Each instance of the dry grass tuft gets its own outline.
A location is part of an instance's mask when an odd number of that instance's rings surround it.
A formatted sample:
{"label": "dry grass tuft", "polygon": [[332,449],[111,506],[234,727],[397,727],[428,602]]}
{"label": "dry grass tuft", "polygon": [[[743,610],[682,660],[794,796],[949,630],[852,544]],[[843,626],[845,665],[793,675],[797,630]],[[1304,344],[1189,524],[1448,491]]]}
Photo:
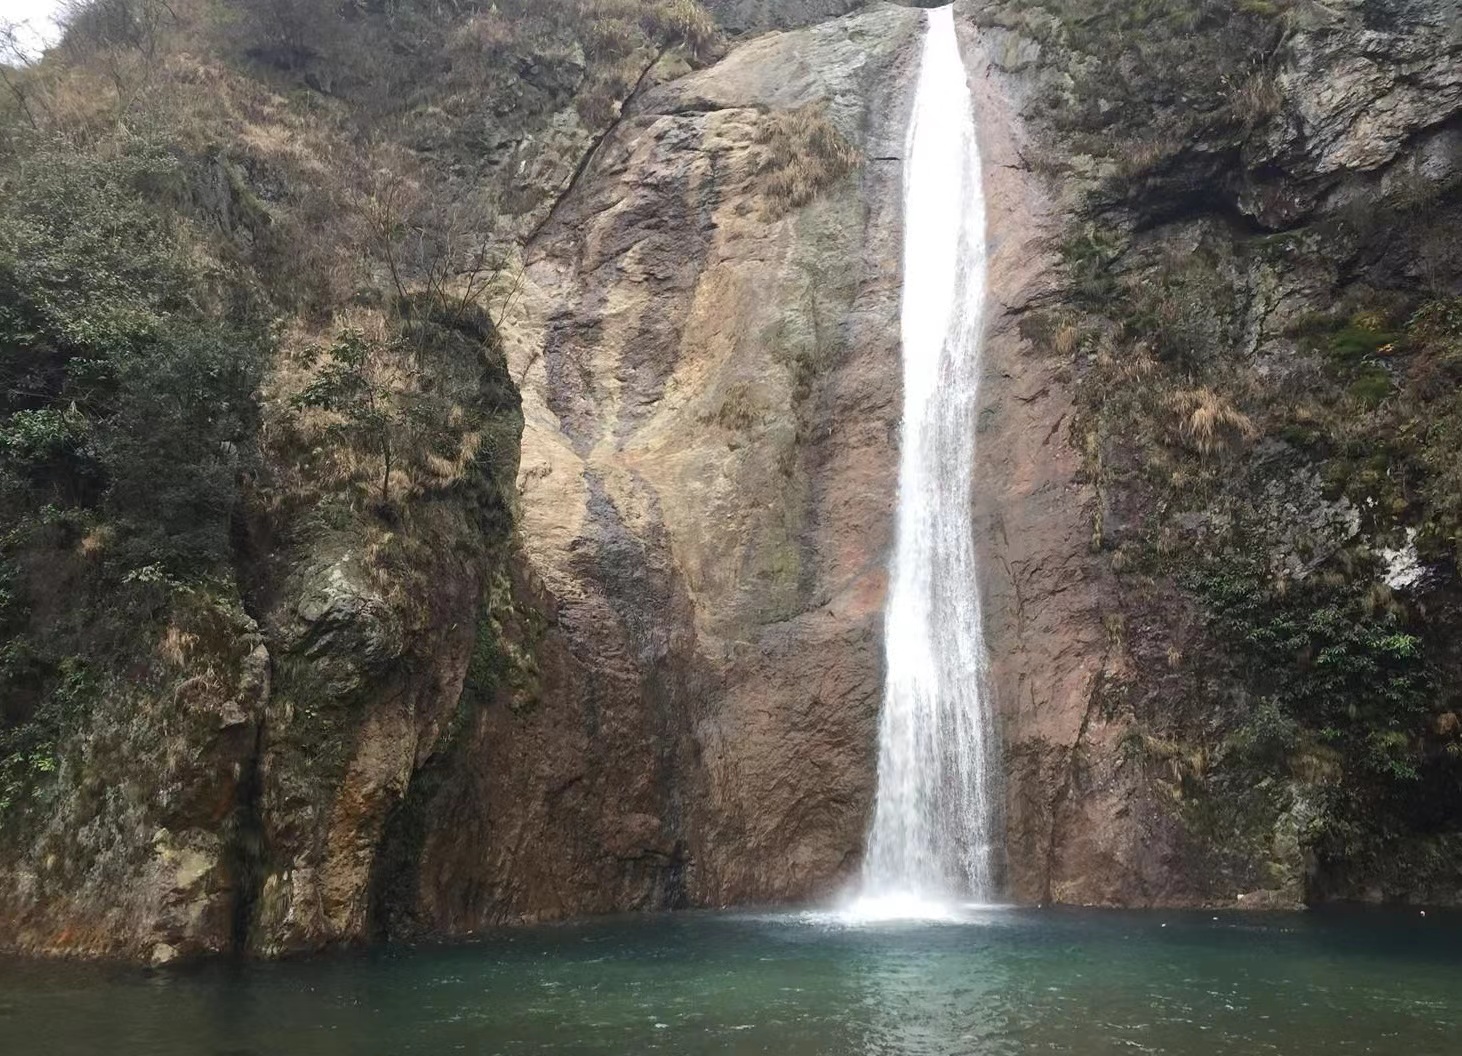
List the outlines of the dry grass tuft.
{"label": "dry grass tuft", "polygon": [[1344,774],[1343,758],[1340,753],[1329,747],[1312,744],[1308,744],[1287,759],[1289,769],[1296,778],[1310,785],[1319,785],[1332,784],[1340,780]]}
{"label": "dry grass tuft", "polygon": [[1387,320],[1384,314],[1373,310],[1357,312],[1350,320],[1350,325],[1356,329],[1371,333],[1381,333],[1387,329]]}
{"label": "dry grass tuft", "polygon": [[712,56],[719,41],[719,31],[714,19],[696,0],[579,0],[578,16],[584,24],[586,52],[592,57],[611,58],[628,54],[647,44],[658,49],[678,45],[695,61],[705,61]]}
{"label": "dry grass tuft", "polygon": [[1230,105],[1236,117],[1250,128],[1257,127],[1278,114],[1283,104],[1283,94],[1272,74],[1261,70],[1251,74],[1230,96]]}
{"label": "dry grass tuft", "polygon": [[93,557],[105,551],[112,538],[112,529],[107,526],[98,526],[91,529],[82,537],[78,545],[78,550],[83,557]]}
{"label": "dry grass tuft", "polygon": [[1183,150],[1185,144],[1175,136],[1160,135],[1156,137],[1132,142],[1118,160],[1118,172],[1122,178],[1135,179],[1157,170]]}
{"label": "dry grass tuft", "polygon": [[1218,454],[1241,442],[1252,438],[1257,431],[1250,418],[1213,390],[1207,386],[1175,392],[1169,399],[1169,406],[1176,418],[1176,432],[1181,441],[1205,457]]}
{"label": "dry grass tuft", "polygon": [[158,653],[167,662],[177,668],[183,668],[199,642],[199,635],[183,630],[175,624],[170,624],[164,633],[158,644]]}
{"label": "dry grass tuft", "polygon": [[574,102],[582,120],[591,128],[603,128],[618,118],[623,106],[667,52],[676,47],[693,63],[703,63],[714,57],[721,43],[717,23],[696,0],[578,0],[573,16],[586,56],[590,61],[590,76]]}
{"label": "dry grass tuft", "polygon": [[810,202],[821,192],[853,170],[861,162],[861,155],[828,118],[824,105],[814,104],[794,110],[772,113],[763,123],[756,141],[766,149],[760,169],[764,180],[768,218],[775,219]]}
{"label": "dry grass tuft", "polygon": [[659,5],[659,17],[665,34],[682,45],[691,58],[703,63],[712,57],[719,42],[719,30],[713,17],[695,0],[673,0],[668,4]]}
{"label": "dry grass tuft", "polygon": [[1071,357],[1077,350],[1080,343],[1080,331],[1078,327],[1070,323],[1063,323],[1056,332],[1053,339],[1053,347],[1056,353],[1064,357]]}

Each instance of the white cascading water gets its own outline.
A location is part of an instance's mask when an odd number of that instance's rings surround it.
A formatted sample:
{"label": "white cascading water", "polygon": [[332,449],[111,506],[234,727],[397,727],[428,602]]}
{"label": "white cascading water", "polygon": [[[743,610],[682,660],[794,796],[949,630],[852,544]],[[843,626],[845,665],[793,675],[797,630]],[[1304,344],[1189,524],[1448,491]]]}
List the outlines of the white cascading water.
{"label": "white cascading water", "polygon": [[985,691],[985,657],[973,540],[971,499],[986,262],[984,202],[973,103],[957,41],[951,7],[930,10],[905,153],[904,186],[905,234],[902,328],[904,399],[896,542],[885,628],[886,685],[881,717],[877,799],[855,914],[871,917],[932,916],[956,902],[988,903],[993,898],[996,819],[993,783],[995,738]]}

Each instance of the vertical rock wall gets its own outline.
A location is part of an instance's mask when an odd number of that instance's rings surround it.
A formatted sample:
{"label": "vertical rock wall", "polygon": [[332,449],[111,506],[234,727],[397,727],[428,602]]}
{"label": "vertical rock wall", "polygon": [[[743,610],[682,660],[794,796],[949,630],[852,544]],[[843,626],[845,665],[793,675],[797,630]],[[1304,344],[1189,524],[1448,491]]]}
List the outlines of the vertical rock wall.
{"label": "vertical rock wall", "polygon": [[1081,458],[1071,445],[1075,410],[1070,373],[1031,342],[1020,325],[1030,311],[1060,298],[1058,262],[1052,243],[1064,220],[1052,191],[1026,161],[1030,133],[1019,114],[1029,88],[1002,69],[992,51],[999,44],[961,19],[961,43],[975,96],[985,171],[989,248],[987,324],[978,415],[975,495],[992,691],[999,717],[1005,779],[1006,891],[1017,902],[1047,901],[1060,895],[1052,886],[1058,860],[1068,852],[1057,832],[1057,816],[1082,819],[1074,828],[1099,845],[1113,835],[1095,823],[1098,807],[1074,794],[1072,784],[1079,746],[1098,736],[1093,721],[1109,650],[1101,627],[1100,592],[1110,587],[1090,557],[1091,512],[1097,497],[1080,479]]}
{"label": "vertical rock wall", "polygon": [[[1457,259],[1436,238],[1457,215],[1457,21],[1432,0],[1385,0],[1367,4],[1269,5],[1227,18],[1202,4],[1143,14],[1121,5],[961,3],[971,80],[979,95],[990,203],[992,301],[978,456],[990,646],[1006,756],[1008,887],[1015,900],[1127,905],[1197,904],[1292,905],[1333,896],[1455,900],[1455,793],[1454,652],[1434,628],[1453,608],[1454,563],[1443,551],[1422,588],[1393,594],[1370,564],[1402,527],[1435,518],[1402,435],[1441,429],[1448,404],[1425,387],[1443,338],[1386,347],[1368,366],[1385,396],[1380,408],[1333,388],[1348,368],[1304,329],[1393,322],[1457,296]],[[1417,776],[1369,787],[1365,760],[1333,751],[1350,733],[1303,734],[1305,703],[1289,746],[1261,759],[1247,739],[1280,694],[1323,682],[1303,643],[1270,656],[1263,671],[1233,654],[1277,624],[1225,630],[1203,588],[1257,562],[1281,586],[1257,620],[1307,619],[1284,608],[1285,589],[1370,593],[1343,618],[1409,632],[1428,658],[1432,690],[1413,704],[1431,717],[1372,714],[1367,658],[1331,684],[1364,736],[1397,738]],[[1179,411],[1195,395],[1230,399],[1236,434],[1208,445]],[[1345,480],[1347,443],[1382,463],[1382,478],[1412,483],[1374,498]],[[1385,820],[1367,813],[1372,802],[1418,802]],[[1428,202],[1434,225],[1418,224],[1416,202]]]}
{"label": "vertical rock wall", "polygon": [[[524,396],[520,569],[512,589],[533,623],[536,675],[480,713],[429,822],[416,887],[415,926],[458,931],[496,921],[593,911],[805,898],[831,891],[858,860],[873,788],[874,740],[881,683],[880,618],[895,493],[898,414],[899,174],[908,68],[920,12],[881,5],[797,32],[767,34],[738,47],[717,65],[636,98],[527,251],[526,320],[509,339],[511,367]],[[788,165],[821,164],[808,201],[787,200]]]}

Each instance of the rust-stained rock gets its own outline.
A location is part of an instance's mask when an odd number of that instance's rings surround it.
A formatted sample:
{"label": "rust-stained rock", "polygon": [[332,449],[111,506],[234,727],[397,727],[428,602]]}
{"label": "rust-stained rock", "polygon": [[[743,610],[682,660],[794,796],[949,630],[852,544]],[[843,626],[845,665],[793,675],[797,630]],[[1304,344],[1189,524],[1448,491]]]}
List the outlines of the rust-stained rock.
{"label": "rust-stained rock", "polygon": [[[603,146],[527,253],[527,318],[509,338],[511,366],[524,395],[520,594],[550,616],[538,652],[542,675],[530,704],[501,701],[481,714],[462,755],[464,769],[431,815],[420,877],[420,926],[460,930],[499,921],[602,910],[798,899],[830,893],[858,859],[873,790],[874,738],[881,684],[880,617],[896,487],[895,450],[898,418],[899,170],[908,64],[920,13],[883,5],[803,31],[768,34],[734,50],[719,65],[646,93]],[[768,138],[776,115],[807,108],[832,124],[862,158],[854,170],[784,216],[768,199]]]}
{"label": "rust-stained rock", "polygon": [[[886,567],[893,540],[900,410],[901,158],[922,14],[911,7],[830,0],[715,0],[709,6],[739,35],[712,66],[692,72],[672,50],[632,55],[642,74],[592,127],[573,111],[585,74],[583,49],[541,55],[476,117],[480,155],[453,177],[482,181],[521,248],[522,283],[492,320],[457,331],[449,365],[426,374],[461,406],[498,426],[503,443],[410,512],[430,530],[403,541],[391,515],[354,534],[330,521],[245,526],[236,598],[218,603],[207,646],[142,659],[66,744],[48,813],[6,844],[0,867],[0,947],[161,962],[235,949],[266,955],[408,935],[461,936],[498,923],[617,911],[806,900],[831,896],[857,871],[875,789]],[[1196,829],[1184,789],[1200,787],[1226,742],[1219,711],[1243,697],[1242,679],[1212,645],[1198,604],[1166,578],[1123,575],[1121,546],[1157,508],[1101,466],[1122,438],[1093,436],[1078,394],[1099,343],[1059,329],[1077,314],[1062,240],[1103,221],[1146,264],[1213,251],[1217,278],[1248,295],[1197,320],[1271,384],[1300,359],[1291,331],[1340,284],[1335,261],[1259,264],[1234,247],[1416,186],[1456,186],[1459,47],[1439,0],[1289,9],[1275,68],[1245,83],[1248,127],[1216,103],[1191,125],[1155,128],[1136,159],[1068,151],[1043,120],[1118,121],[1090,56],[1061,54],[1071,27],[1031,5],[961,2],[957,11],[984,156],[990,254],[974,492],[992,691],[1001,732],[1006,897],[1020,903],[1291,906],[1309,897],[1456,899],[1445,865],[1457,834],[1409,847],[1390,886],[1339,870],[1316,888],[1310,839],[1320,786],[1282,777],[1271,814]],[[1250,497],[1275,529],[1268,555],[1296,579],[1361,534],[1372,511],[1330,496],[1315,466],[1286,464]],[[1456,274],[1445,229],[1418,247],[1382,245],[1369,265],[1397,282]],[[461,142],[443,110],[414,129],[424,155]],[[1228,512],[1195,507],[1174,518],[1179,533],[1217,532]],[[231,227],[236,205],[215,172],[202,207]],[[1454,703],[1428,725],[1437,745],[1458,738]],[[1322,751],[1301,762],[1325,781],[1338,764]],[[498,121],[531,93],[534,122]],[[1137,352],[1114,323],[1102,351]],[[1113,217],[1124,192],[1142,195],[1143,210]],[[1455,618],[1455,602],[1437,596],[1437,627]],[[1405,353],[1390,345],[1385,372],[1402,371]]]}

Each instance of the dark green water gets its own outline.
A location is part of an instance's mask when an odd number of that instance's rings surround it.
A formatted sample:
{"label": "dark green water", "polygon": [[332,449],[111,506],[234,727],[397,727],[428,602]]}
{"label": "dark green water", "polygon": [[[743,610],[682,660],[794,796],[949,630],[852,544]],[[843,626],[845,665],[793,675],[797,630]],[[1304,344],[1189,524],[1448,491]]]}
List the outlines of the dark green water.
{"label": "dark green water", "polygon": [[616,920],[500,933],[472,946],[407,950],[270,965],[223,964],[158,973],[51,963],[0,962],[0,1052],[30,1055],[171,1056],[386,1056],[390,1054],[774,1054],[778,1056],[869,1054],[1232,1054],[1450,1056],[1462,1055],[1462,919],[1434,914],[1271,915],[994,911],[957,924],[845,927],[814,915],[692,914]]}

